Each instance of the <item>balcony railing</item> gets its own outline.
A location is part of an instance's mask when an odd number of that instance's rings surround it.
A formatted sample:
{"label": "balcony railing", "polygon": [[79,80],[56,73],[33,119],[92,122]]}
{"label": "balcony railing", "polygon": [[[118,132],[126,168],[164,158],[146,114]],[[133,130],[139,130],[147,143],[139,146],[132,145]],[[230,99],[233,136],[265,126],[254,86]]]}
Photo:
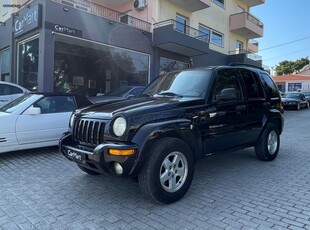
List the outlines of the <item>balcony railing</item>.
{"label": "balcony railing", "polygon": [[182,23],[180,23],[172,19],[171,19],[164,21],[154,24],[154,28],[156,28],[164,26],[172,25],[174,30],[181,33],[185,34],[196,39],[198,39],[207,43],[209,43],[209,35],[201,31],[189,26]]}
{"label": "balcony railing", "polygon": [[85,11],[86,11],[95,15],[106,18],[110,20],[118,22],[127,24],[132,27],[143,30],[149,32],[151,31],[151,23],[142,20],[128,15],[109,8],[100,5],[86,0],[52,0],[55,2],[61,3],[61,4],[73,7],[80,10]]}
{"label": "balcony railing", "polygon": [[229,51],[229,53],[230,55],[245,54],[247,58],[251,59],[255,61],[260,61],[262,60],[262,56],[256,54],[248,50],[244,49],[235,49],[237,50]]}

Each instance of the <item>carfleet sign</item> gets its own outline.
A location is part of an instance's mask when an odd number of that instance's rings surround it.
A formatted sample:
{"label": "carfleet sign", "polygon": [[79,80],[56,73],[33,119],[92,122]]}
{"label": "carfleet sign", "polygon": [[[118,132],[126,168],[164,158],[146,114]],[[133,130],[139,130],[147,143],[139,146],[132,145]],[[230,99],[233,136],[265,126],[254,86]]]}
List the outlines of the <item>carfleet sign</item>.
{"label": "carfleet sign", "polygon": [[38,4],[31,8],[26,8],[25,7],[26,11],[14,16],[14,23],[13,25],[14,37],[16,37],[26,33],[34,29],[39,28],[41,27],[42,11],[42,5]]}

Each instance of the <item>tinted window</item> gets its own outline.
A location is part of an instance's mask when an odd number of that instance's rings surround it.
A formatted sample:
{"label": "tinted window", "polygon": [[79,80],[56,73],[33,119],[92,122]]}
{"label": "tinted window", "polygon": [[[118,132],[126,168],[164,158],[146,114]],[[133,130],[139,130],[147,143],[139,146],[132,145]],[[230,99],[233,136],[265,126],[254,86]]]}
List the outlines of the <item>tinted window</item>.
{"label": "tinted window", "polygon": [[50,113],[69,112],[73,111],[75,109],[74,102],[72,97],[62,96],[53,96],[49,97],[45,97],[40,100],[34,104],[34,107],[38,107],[41,108],[41,113],[43,114]]}
{"label": "tinted window", "polygon": [[0,95],[9,95],[14,94],[23,93],[22,90],[14,86],[3,84],[1,85],[0,86]]}
{"label": "tinted window", "polygon": [[226,69],[224,70],[220,70],[217,75],[215,84],[213,90],[213,95],[212,97],[213,101],[218,101],[221,96],[230,90],[235,90],[236,94],[236,100],[241,100],[241,91],[239,82],[237,76],[237,72],[234,70],[230,69]]}
{"label": "tinted window", "polygon": [[265,89],[269,97],[273,98],[274,97],[279,97],[280,95],[279,96],[279,91],[276,85],[269,75],[265,74],[266,73],[261,73],[260,76],[260,78]]}
{"label": "tinted window", "polygon": [[240,73],[241,71],[242,78],[246,89],[247,95],[249,99],[258,98],[260,98],[264,96],[262,92],[262,86],[256,82],[251,71],[247,70],[241,70]]}

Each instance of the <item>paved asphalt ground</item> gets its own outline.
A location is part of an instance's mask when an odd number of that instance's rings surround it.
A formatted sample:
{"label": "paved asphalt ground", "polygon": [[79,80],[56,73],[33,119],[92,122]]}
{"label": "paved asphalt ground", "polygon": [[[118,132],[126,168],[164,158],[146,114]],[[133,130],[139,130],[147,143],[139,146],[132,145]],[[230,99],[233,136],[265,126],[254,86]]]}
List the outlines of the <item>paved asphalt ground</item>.
{"label": "paved asphalt ground", "polygon": [[91,176],[84,173],[73,163],[68,161],[58,152],[57,148],[49,148],[0,154],[0,229],[8,230],[15,229],[57,229],[61,230],[70,229],[219,229],[310,229],[310,109],[285,112],[285,130],[281,137],[281,148],[277,159],[272,162],[261,162],[256,159],[253,148],[232,153],[212,156],[197,164],[194,179],[190,190],[181,201],[170,205],[157,205],[142,197],[137,182],[129,178],[117,178],[106,175],[98,176]]}

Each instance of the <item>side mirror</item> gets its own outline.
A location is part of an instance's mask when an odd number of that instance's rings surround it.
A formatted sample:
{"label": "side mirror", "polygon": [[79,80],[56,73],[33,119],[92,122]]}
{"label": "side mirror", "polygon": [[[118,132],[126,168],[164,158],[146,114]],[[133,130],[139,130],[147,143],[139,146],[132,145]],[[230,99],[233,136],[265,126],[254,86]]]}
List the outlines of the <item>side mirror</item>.
{"label": "side mirror", "polygon": [[219,100],[222,101],[228,101],[237,99],[237,90],[234,88],[226,88],[222,90],[220,95],[218,97]]}
{"label": "side mirror", "polygon": [[128,99],[135,98],[138,96],[131,94],[130,93],[127,97]]}
{"label": "side mirror", "polygon": [[36,115],[41,114],[41,108],[37,107],[30,107],[22,114],[27,115]]}

